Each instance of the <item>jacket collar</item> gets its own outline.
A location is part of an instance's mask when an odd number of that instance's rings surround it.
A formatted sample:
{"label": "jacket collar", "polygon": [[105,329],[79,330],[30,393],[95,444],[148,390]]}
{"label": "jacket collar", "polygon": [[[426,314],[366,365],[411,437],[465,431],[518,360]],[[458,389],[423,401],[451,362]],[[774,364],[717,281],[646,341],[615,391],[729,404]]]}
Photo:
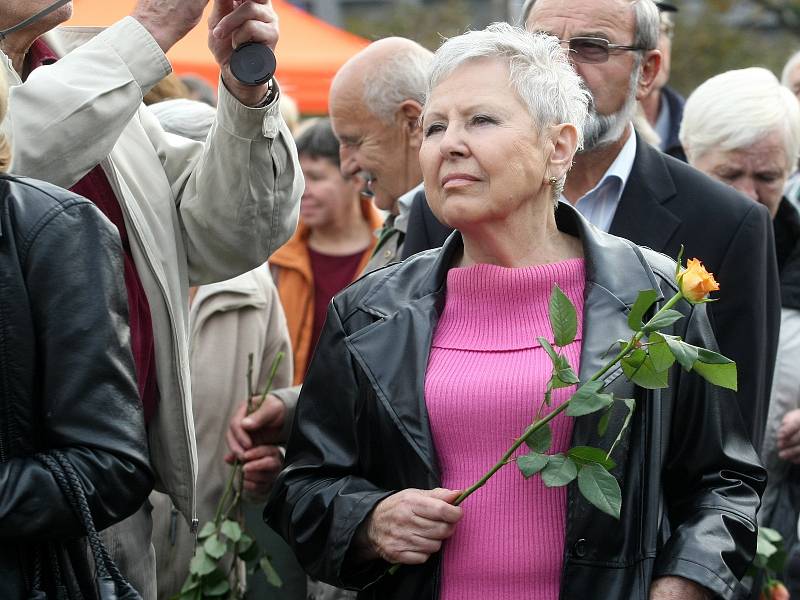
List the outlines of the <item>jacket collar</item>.
{"label": "jacket collar", "polygon": [[[378,279],[357,307],[378,318],[377,322],[356,331],[345,339],[345,343],[369,379],[376,394],[406,439],[437,481],[439,475],[424,396],[424,384],[433,334],[444,304],[447,272],[464,247],[458,231],[449,236],[441,250],[430,250],[386,271],[384,275],[379,271],[371,275]],[[604,353],[612,341],[631,335],[627,325],[627,314],[641,289],[660,289],[639,248],[630,242],[602,232],[590,224],[570,205],[561,203],[555,215],[560,230],[578,237],[582,242],[586,264],[586,277],[582,352],[579,376],[583,382],[600,368]],[[581,418],[576,421],[573,437],[574,444],[596,443],[596,424],[594,418]],[[397,355],[396,348],[402,348],[402,359],[386,360]],[[410,383],[408,373],[416,373],[416,379]]]}
{"label": "jacket collar", "polygon": [[[622,305],[631,306],[641,289],[658,289],[657,283],[640,250],[632,243],[601,231],[592,225],[569,204],[561,202],[556,213],[556,222],[559,229],[581,239],[586,263],[587,282],[604,289]],[[437,256],[433,261],[429,261],[421,277],[407,277],[404,266],[389,271],[360,302],[359,308],[380,317],[390,315],[398,310],[398,298],[405,298],[412,303],[429,295],[444,295],[447,272],[464,248],[460,233],[456,231],[449,236],[441,249],[430,250],[420,254]]]}
{"label": "jacket collar", "polygon": [[673,180],[667,168],[664,155],[658,150],[647,144],[637,133],[637,149],[632,171],[624,190],[618,207],[609,230],[611,234],[629,238],[635,232],[640,245],[655,248],[667,247],[667,243],[676,233],[682,220],[668,208],[667,202],[677,194]]}

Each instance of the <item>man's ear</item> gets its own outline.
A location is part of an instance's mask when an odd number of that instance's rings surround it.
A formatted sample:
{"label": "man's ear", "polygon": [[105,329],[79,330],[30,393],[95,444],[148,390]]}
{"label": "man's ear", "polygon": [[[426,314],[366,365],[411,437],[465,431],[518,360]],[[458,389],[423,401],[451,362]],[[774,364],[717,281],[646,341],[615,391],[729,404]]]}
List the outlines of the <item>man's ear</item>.
{"label": "man's ear", "polygon": [[661,67],[662,56],[660,50],[649,50],[644,53],[638,81],[637,84],[636,99],[641,100],[649,94],[654,84]]}
{"label": "man's ear", "polygon": [[552,145],[552,151],[549,158],[549,171],[545,173],[545,177],[555,176],[559,178],[568,172],[572,164],[573,158],[577,150],[578,140],[578,132],[575,126],[569,123],[565,123],[551,127],[550,132],[550,141]]}
{"label": "man's ear", "polygon": [[408,99],[401,103],[397,113],[397,118],[401,121],[401,125],[407,133],[410,143],[415,147],[420,147],[422,140],[420,119],[423,107],[420,103],[412,99]]}

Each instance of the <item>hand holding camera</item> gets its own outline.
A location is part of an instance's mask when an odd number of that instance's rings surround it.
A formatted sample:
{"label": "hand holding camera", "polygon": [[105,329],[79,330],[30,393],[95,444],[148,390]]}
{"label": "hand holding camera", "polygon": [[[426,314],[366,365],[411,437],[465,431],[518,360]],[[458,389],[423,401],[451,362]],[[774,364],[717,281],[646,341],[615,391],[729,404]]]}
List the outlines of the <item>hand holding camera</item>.
{"label": "hand holding camera", "polygon": [[[209,30],[208,41],[209,47],[221,69],[223,80],[229,91],[242,103],[253,106],[264,100],[268,91],[268,82],[271,77],[270,66],[274,69],[274,56],[269,52],[275,48],[279,37],[278,18],[269,0],[213,0],[214,4],[208,23]],[[139,0],[132,15],[147,29],[165,52],[197,25],[209,0]],[[244,54],[240,54],[239,59],[244,68],[245,83],[236,78],[231,71],[231,61],[235,49],[245,45]],[[257,46],[265,46],[271,50],[266,52]]]}

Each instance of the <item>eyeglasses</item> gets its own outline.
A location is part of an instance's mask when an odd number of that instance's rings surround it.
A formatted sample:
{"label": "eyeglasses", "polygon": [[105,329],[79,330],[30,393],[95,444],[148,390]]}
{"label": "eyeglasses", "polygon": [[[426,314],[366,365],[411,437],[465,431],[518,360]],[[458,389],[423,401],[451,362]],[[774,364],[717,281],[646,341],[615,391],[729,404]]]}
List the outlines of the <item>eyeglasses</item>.
{"label": "eyeglasses", "polygon": [[611,54],[626,51],[641,51],[647,49],[639,46],[633,46],[613,44],[607,40],[602,38],[586,37],[575,37],[568,40],[558,40],[562,43],[568,44],[572,59],[576,62],[594,64],[607,62]]}

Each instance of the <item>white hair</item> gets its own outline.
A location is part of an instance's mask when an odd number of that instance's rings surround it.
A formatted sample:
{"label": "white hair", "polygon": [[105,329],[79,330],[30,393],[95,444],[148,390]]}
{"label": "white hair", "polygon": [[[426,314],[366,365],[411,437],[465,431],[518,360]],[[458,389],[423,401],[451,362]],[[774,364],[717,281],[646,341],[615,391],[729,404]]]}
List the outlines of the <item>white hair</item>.
{"label": "white hair", "polygon": [[788,60],[782,70],[781,83],[784,86],[791,89],[791,87],[789,79],[792,72],[800,63],[800,51],[796,51]]}
{"label": "white hair", "polygon": [[381,63],[380,68],[371,69],[363,78],[363,100],[367,109],[378,118],[388,124],[392,122],[399,107],[405,100],[414,100],[423,106],[425,99],[425,85],[433,53],[420,45],[414,44],[404,48],[387,60]]}
{"label": "white hair", "polygon": [[[425,97],[430,98],[432,90],[464,63],[485,58],[500,58],[508,61],[511,86],[525,105],[540,135],[550,126],[569,123],[576,127],[578,134],[578,148],[582,147],[584,124],[586,120],[590,96],[555,37],[539,33],[532,33],[505,23],[494,23],[480,31],[470,31],[445,41],[434,55]],[[565,176],[554,186],[554,196],[557,200],[563,189]]]}
{"label": "white hair", "polygon": [[[661,19],[660,12],[657,6],[653,0],[631,0],[630,4],[633,6],[635,19],[635,28],[633,45],[649,50],[655,49],[658,44],[660,32]],[[521,13],[520,24],[524,27],[532,10],[536,0],[525,0]]]}
{"label": "white hair", "polygon": [[771,72],[764,68],[755,67],[729,71],[713,77],[701,84],[689,97],[686,102],[679,137],[689,159],[693,162],[713,149],[728,151],[746,148],[771,133],[779,132],[783,138],[787,168],[792,171],[800,153],[800,104],[795,96],[779,82]]}

